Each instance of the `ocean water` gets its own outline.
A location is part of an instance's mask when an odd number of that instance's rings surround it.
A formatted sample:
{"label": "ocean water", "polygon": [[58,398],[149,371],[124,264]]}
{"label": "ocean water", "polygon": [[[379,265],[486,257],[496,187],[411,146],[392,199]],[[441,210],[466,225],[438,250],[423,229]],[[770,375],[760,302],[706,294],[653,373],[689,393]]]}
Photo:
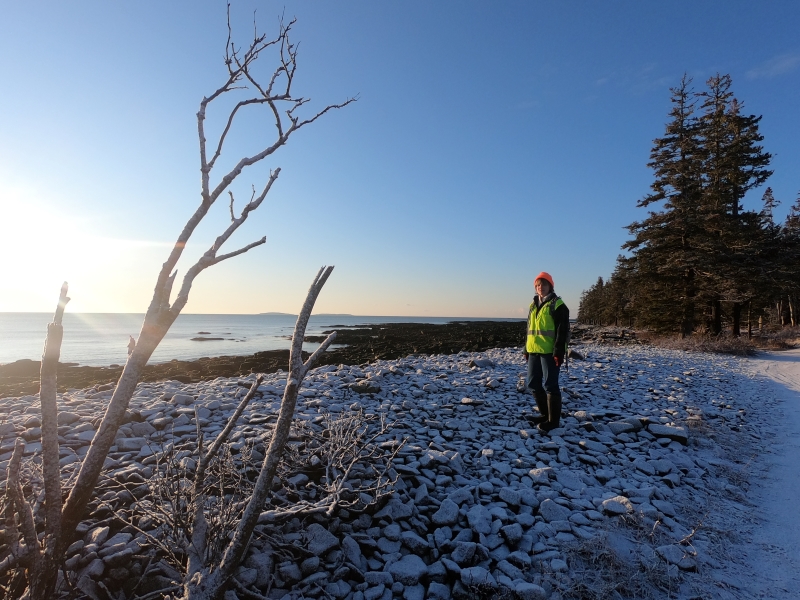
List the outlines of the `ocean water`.
{"label": "ocean water", "polygon": [[[181,314],[154,353],[150,363],[166,362],[173,359],[192,360],[202,357],[233,355],[246,355],[261,351],[289,348],[296,317],[291,315],[255,315]],[[61,352],[61,361],[91,366],[106,366],[112,364],[124,364],[127,356],[128,335],[138,337],[144,314],[106,313],[72,313],[66,312],[63,319],[64,335]],[[0,313],[0,364],[26,359],[40,360],[47,326],[52,319],[52,313]],[[424,323],[441,324],[453,321],[475,321],[484,319],[445,317],[415,317],[318,315],[311,318],[305,335],[318,335],[336,325],[351,326],[366,324],[401,323]],[[192,341],[197,337],[224,338],[216,341]],[[313,351],[319,344],[305,343],[304,350]]]}

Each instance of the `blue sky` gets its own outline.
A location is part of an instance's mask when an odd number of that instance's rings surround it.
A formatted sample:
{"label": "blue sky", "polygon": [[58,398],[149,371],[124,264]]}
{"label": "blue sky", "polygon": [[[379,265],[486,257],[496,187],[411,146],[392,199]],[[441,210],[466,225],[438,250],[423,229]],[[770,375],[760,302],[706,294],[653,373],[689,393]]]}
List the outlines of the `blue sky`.
{"label": "blue sky", "polygon": [[[699,90],[713,73],[731,73],[734,91],[749,112],[764,116],[760,127],[776,173],[768,183],[783,204],[776,213],[782,219],[800,189],[800,37],[800,2],[701,1],[697,2],[304,2],[233,2],[234,37],[244,45],[251,35],[254,8],[260,30],[275,33],[280,13],[297,17],[294,39],[301,42],[296,92],[311,98],[310,110],[358,94],[359,101],[302,130],[265,164],[242,175],[235,189],[238,199],[263,182],[270,167],[283,171],[267,200],[230,243],[230,250],[266,235],[268,244],[204,272],[197,280],[186,312],[296,312],[319,265],[337,266],[318,303],[318,311],[369,315],[522,316],[531,298],[533,275],[546,269],[575,315],[581,291],[610,272],[627,234],[623,226],[646,215],[634,206],[653,180],[646,166],[653,138],[662,135],[669,108],[669,91],[687,71]],[[5,258],[0,264],[0,311],[52,311],[61,281],[70,281],[73,312],[142,312],[147,306],[158,269],[200,196],[195,112],[201,99],[224,81],[225,3],[206,0],[195,2],[66,2],[6,3],[0,11],[0,234]],[[227,165],[269,143],[274,131],[268,115],[255,110],[246,114],[221,160]],[[179,268],[182,274],[227,223],[227,205],[218,205],[196,233]],[[227,114],[222,106],[209,117],[213,129]],[[757,206],[763,187],[746,199],[747,207]],[[264,56],[265,73],[273,68],[272,56]]]}

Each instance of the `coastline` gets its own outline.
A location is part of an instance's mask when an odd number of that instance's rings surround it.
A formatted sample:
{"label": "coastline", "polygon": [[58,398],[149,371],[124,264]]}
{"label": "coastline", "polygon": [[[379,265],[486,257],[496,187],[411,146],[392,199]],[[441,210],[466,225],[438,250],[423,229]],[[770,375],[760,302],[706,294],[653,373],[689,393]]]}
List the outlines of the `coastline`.
{"label": "coastline", "polygon": [[[273,540],[301,538],[313,527],[327,529],[332,546],[319,554],[314,572],[301,572],[285,563],[267,562],[273,570],[272,589],[287,593],[321,585],[328,593],[378,596],[389,589],[437,598],[475,598],[475,586],[508,587],[524,598],[602,598],[617,590],[625,597],[659,597],[667,588],[675,598],[714,597],[732,585],[719,558],[728,542],[719,532],[738,530],[748,493],[747,465],[760,465],[759,440],[769,438],[775,426],[774,399],[765,399],[763,382],[753,379],[745,359],[687,353],[642,346],[585,345],[581,350],[588,360],[574,362],[564,377],[564,412],[561,428],[544,437],[529,429],[521,414],[531,410],[531,397],[517,386],[524,369],[514,349],[417,356],[359,366],[323,367],[309,374],[295,416],[305,427],[322,427],[326,418],[361,410],[394,426],[376,441],[389,447],[405,441],[393,464],[398,477],[394,495],[383,507],[360,514],[340,512],[335,519],[263,529]],[[182,384],[176,381],[140,384],[130,406],[131,418],[109,460],[108,488],[100,487],[82,531],[94,540],[101,531],[129,554],[144,556],[151,547],[144,538],[113,515],[130,513],[128,492],[118,490],[117,480],[129,478],[134,493],[146,492],[139,474],[153,474],[159,449],[166,444],[194,447],[196,413],[209,440],[232,411],[244,389],[237,378]],[[70,453],[62,459],[66,475],[79,464],[110,392],[94,388],[60,395],[59,405],[72,423],[62,431]],[[263,384],[261,397],[248,408],[236,430],[241,442],[264,443],[280,398],[281,374],[271,374]],[[22,398],[0,400],[10,433],[26,437],[29,457],[37,452],[35,403]],[[69,558],[77,572],[112,589],[125,588],[118,568],[105,569],[86,547]],[[336,558],[343,551],[364,576],[343,575]],[[157,568],[154,585],[172,576],[167,565]],[[290,493],[302,497],[316,488],[289,484]],[[126,567],[130,581],[138,580],[136,561]],[[0,447],[0,476],[9,450]],[[264,545],[254,549],[263,558],[273,550]],[[369,381],[371,394],[355,391]]]}
{"label": "coastline", "polygon": [[[478,352],[499,347],[521,346],[524,338],[524,321],[455,321],[444,324],[416,323],[387,323],[376,325],[338,327],[336,343],[346,345],[328,351],[321,358],[320,365],[358,365],[381,359],[397,359],[416,354],[452,354],[462,351]],[[248,355],[206,357],[191,361],[177,360],[146,365],[142,381],[148,382],[172,380],[189,383],[221,377],[244,376],[254,372],[271,373],[288,368],[289,349],[264,351]],[[59,392],[115,383],[122,372],[122,366],[95,367],[61,363],[58,372]],[[40,362],[32,360],[20,360],[0,366],[0,398],[33,394],[38,391]],[[306,336],[306,342],[320,342],[325,336]]]}

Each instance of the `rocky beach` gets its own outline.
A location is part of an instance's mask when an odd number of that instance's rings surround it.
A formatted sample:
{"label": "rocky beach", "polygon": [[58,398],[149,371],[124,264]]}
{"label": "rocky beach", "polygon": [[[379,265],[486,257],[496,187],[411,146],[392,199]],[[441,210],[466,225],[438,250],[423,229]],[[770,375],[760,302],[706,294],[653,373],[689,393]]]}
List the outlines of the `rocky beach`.
{"label": "rocky beach", "polygon": [[[338,364],[357,365],[380,359],[395,359],[415,354],[454,353],[462,351],[483,351],[491,348],[521,345],[524,335],[524,321],[454,321],[446,324],[410,323],[386,323],[378,325],[344,326],[332,327],[338,332],[337,347],[326,352],[321,361],[322,365]],[[251,355],[210,356],[194,360],[175,360],[147,365],[143,377],[144,381],[176,380],[185,383],[197,382],[218,377],[233,377],[257,372],[270,373],[287,368],[289,356],[287,339],[287,349],[257,352]],[[96,366],[85,366],[69,363],[61,363],[58,370],[59,391],[115,383],[122,372],[122,365]],[[0,365],[0,398],[32,394],[38,391],[40,362],[28,359]],[[326,335],[305,337],[307,342],[321,342]]]}
{"label": "rocky beach", "polygon": [[[754,514],[751,488],[763,479],[770,452],[762,445],[779,431],[779,399],[752,359],[664,350],[638,345],[583,344],[578,349],[586,360],[573,360],[561,376],[565,399],[561,427],[543,436],[521,418],[534,407],[530,394],[522,389],[523,365],[518,347],[463,352],[458,339],[442,353],[374,359],[367,364],[326,364],[309,373],[297,406],[292,456],[229,596],[233,598],[339,598],[344,600],[482,598],[558,599],[579,598],[750,598],[769,573],[748,574],[747,539],[763,515]],[[255,375],[190,382],[175,380],[140,383],[86,519],[80,526],[81,539],[70,547],[66,568],[80,592],[91,598],[156,598],[176,591],[179,564],[154,542],[165,532],[136,506],[151,501],[168,453],[190,470],[199,430],[208,441],[218,434]],[[332,421],[355,418],[377,433],[373,455],[378,463],[390,460],[391,493],[376,503],[368,495],[350,499],[350,509],[276,522],[268,516],[281,507],[313,501],[325,483],[304,440],[325,435]],[[109,386],[95,385],[59,394],[61,462],[65,479],[75,472],[90,443],[111,391]],[[260,461],[277,413],[286,372],[269,373],[232,435],[232,463],[243,472]],[[30,393],[0,399],[0,476],[3,480],[15,437],[24,437],[29,468],[34,473],[40,450],[38,398]],[[369,464],[357,467],[351,489],[370,488]],[[791,589],[768,588],[772,598],[791,598]]]}

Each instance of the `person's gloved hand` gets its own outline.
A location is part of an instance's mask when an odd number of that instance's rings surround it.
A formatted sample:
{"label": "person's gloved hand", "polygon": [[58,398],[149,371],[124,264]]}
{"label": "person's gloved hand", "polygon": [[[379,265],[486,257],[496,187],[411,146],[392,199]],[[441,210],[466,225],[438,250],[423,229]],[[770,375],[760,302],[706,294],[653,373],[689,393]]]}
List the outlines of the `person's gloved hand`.
{"label": "person's gloved hand", "polygon": [[527,364],[529,356],[530,355],[526,352],[523,352],[523,357],[526,364]]}
{"label": "person's gloved hand", "polygon": [[556,366],[559,367],[563,364],[564,359],[563,355],[554,355],[554,361]]}

